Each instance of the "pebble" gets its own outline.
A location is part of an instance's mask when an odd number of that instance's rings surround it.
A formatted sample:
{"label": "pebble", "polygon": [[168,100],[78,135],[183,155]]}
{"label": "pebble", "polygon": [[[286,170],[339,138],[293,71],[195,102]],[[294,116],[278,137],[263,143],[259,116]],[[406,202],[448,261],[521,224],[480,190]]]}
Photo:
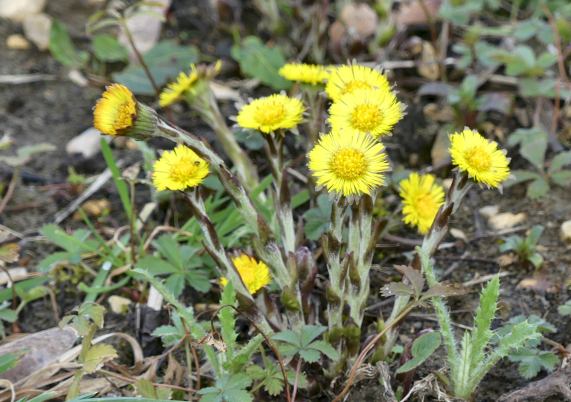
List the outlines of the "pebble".
{"label": "pebble", "polygon": [[28,15],[37,14],[43,10],[47,0],[0,0],[0,17],[9,19],[16,22],[22,22]]}
{"label": "pebble", "polygon": [[22,50],[28,49],[30,47],[30,43],[26,39],[25,37],[19,34],[12,34],[7,37],[6,41],[6,45],[9,49]]}
{"label": "pebble", "polygon": [[28,39],[34,43],[40,50],[47,50],[49,46],[50,34],[52,19],[47,15],[42,13],[42,14],[27,15],[23,21],[23,27],[24,33]]}
{"label": "pebble", "polygon": [[568,221],[563,222],[560,228],[560,236],[562,241],[569,245],[571,245],[571,220],[566,220]]}
{"label": "pebble", "polygon": [[72,154],[81,154],[84,158],[88,159],[94,156],[99,153],[100,149],[100,145],[101,135],[97,129],[90,127],[69,141],[66,146],[66,152],[71,155]]}

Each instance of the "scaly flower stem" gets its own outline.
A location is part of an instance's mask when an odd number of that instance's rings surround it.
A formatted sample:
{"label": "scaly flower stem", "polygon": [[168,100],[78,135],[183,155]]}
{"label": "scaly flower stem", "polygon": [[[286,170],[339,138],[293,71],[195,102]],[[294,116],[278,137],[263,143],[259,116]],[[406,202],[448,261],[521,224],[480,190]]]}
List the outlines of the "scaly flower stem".
{"label": "scaly flower stem", "polygon": [[359,204],[353,207],[350,221],[349,222],[349,233],[348,250],[350,254],[349,258],[353,258],[352,271],[349,272],[350,283],[351,282],[349,299],[350,315],[355,324],[360,327],[362,323],[365,308],[370,289],[369,275],[373,257],[376,237],[373,232],[372,222],[374,198],[368,196],[364,196],[359,200]]}
{"label": "scaly flower stem", "polygon": [[238,144],[234,135],[226,123],[224,116],[221,113],[213,93],[209,88],[205,88],[203,94],[199,95],[200,100],[196,102],[187,102],[198,112],[204,120],[213,130],[224,151],[232,162],[237,172],[247,189],[251,191],[258,185],[259,181],[256,169],[252,161],[246,153]]}
{"label": "scaly flower stem", "polygon": [[[447,233],[450,216],[456,212],[465,196],[471,187],[472,182],[468,180],[468,175],[457,170],[450,188],[447,194],[445,202],[440,208],[429,231],[425,236],[421,247],[422,251],[428,258],[432,257]],[[397,296],[391,314],[387,321],[389,323],[396,318],[403,309],[408,305],[410,297],[406,296]],[[397,332],[395,328],[388,332],[386,342],[384,346],[384,355],[387,356],[392,349],[396,340]],[[417,254],[412,264],[414,268],[419,269],[421,268],[420,256]]]}
{"label": "scaly flower stem", "polygon": [[283,161],[283,151],[284,133],[278,132],[265,136],[267,143],[266,150],[270,163],[275,186],[276,195],[274,199],[278,222],[281,230],[281,238],[286,257],[291,253],[295,252],[296,246],[295,242],[296,238],[295,233],[295,227],[290,202],[290,196],[288,184],[284,179],[284,175],[285,165]]}
{"label": "scaly flower stem", "polygon": [[254,301],[237,270],[225,250],[219,239],[213,224],[207,216],[205,207],[202,198],[198,195],[196,190],[186,194],[194,215],[198,222],[203,234],[205,240],[203,245],[222,271],[219,274],[226,276],[231,279],[233,284],[235,284],[236,292],[253,303]]}

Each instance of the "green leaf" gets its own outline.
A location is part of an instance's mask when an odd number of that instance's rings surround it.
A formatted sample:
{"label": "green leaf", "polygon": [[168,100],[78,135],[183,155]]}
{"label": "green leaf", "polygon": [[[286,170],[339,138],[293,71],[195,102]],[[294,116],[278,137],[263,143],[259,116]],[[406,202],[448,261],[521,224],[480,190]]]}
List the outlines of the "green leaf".
{"label": "green leaf", "polygon": [[259,79],[263,83],[277,90],[284,90],[291,88],[291,83],[279,75],[278,71],[286,62],[285,58],[278,47],[269,47],[263,44],[259,37],[249,36],[244,39],[240,45],[234,45],[231,51],[232,57],[238,62],[243,73],[248,76]]}
{"label": "green leaf", "polygon": [[318,341],[313,342],[307,347],[309,348],[318,350],[320,352],[332,360],[338,360],[340,357],[338,351],[332,347],[332,345],[327,342],[322,340],[318,340]]}
{"label": "green leaf", "polygon": [[315,363],[315,362],[319,361],[321,354],[318,350],[312,349],[301,349],[299,352],[299,356],[305,361],[308,363]]}
{"label": "green leaf", "polygon": [[541,175],[535,172],[524,170],[516,170],[511,170],[512,176],[515,178],[505,182],[504,187],[510,187],[523,182],[529,181],[534,179],[541,178]]}
{"label": "green leaf", "polygon": [[51,25],[49,45],[49,49],[53,57],[58,61],[64,65],[71,68],[80,68],[84,66],[88,59],[88,54],[83,51],[78,51],[75,47],[65,25],[55,19]]}
{"label": "green leaf", "polygon": [[12,353],[8,353],[0,356],[0,373],[3,373],[17,366],[21,357],[27,352],[24,351],[18,351],[20,352]]}
{"label": "green leaf", "polygon": [[179,272],[179,269],[168,262],[158,257],[152,256],[146,256],[138,260],[136,265],[137,267],[145,270],[154,275],[166,274],[170,274]]}
{"label": "green leaf", "polygon": [[316,325],[304,325],[301,330],[300,342],[303,347],[307,346],[318,337],[326,330],[326,326]]}
{"label": "green leaf", "polygon": [[218,317],[220,321],[222,339],[226,345],[227,349],[227,356],[230,360],[234,353],[234,349],[236,345],[236,340],[238,336],[235,329],[235,311],[230,307],[222,307],[224,306],[237,306],[236,293],[230,280],[223,290],[220,301],[222,308],[218,313]]}
{"label": "green leaf", "polygon": [[571,182],[571,170],[561,170],[556,172],[555,172],[550,175],[551,180],[556,184],[562,187],[568,186]]}
{"label": "green leaf", "polygon": [[417,367],[427,360],[438,348],[441,344],[441,336],[439,331],[433,331],[422,335],[414,341],[411,349],[412,359],[408,361],[397,370],[397,374],[407,372]]}
{"label": "green leaf", "polygon": [[527,196],[531,199],[537,199],[542,197],[546,195],[550,189],[548,182],[542,178],[538,178],[529,185],[527,189]]}
{"label": "green leaf", "polygon": [[[199,52],[197,48],[193,46],[182,46],[171,40],[166,40],[160,42],[144,55],[143,57],[157,85],[162,86],[170,80],[175,79],[179,72],[189,69],[189,65],[198,61],[199,57]],[[113,77],[115,81],[125,85],[135,94],[146,95],[154,95],[155,92],[145,73],[144,69],[140,65],[132,64],[119,73],[115,73]]]}
{"label": "green leaf", "polygon": [[226,374],[217,379],[215,386],[200,389],[197,394],[202,395],[200,402],[249,402],[253,401],[253,398],[248,391],[244,390],[252,383],[252,379],[245,374],[241,373],[232,375]]}
{"label": "green leaf", "polygon": [[553,371],[560,359],[552,352],[548,351],[543,351],[535,349],[522,348],[515,351],[508,356],[510,361],[518,363],[518,372],[526,379],[530,379],[538,375],[542,368],[549,372]]}
{"label": "green leaf", "polygon": [[565,152],[561,152],[554,157],[551,161],[548,171],[551,174],[555,172],[559,171],[564,167],[570,164],[571,164],[571,151],[567,151]]}
{"label": "green leaf", "polygon": [[473,341],[470,368],[474,369],[484,357],[485,349],[492,336],[491,325],[496,313],[497,305],[497,301],[499,296],[500,284],[499,277],[497,274],[486,286],[481,292],[479,304],[474,321],[474,330],[472,334]]}
{"label": "green leaf", "polygon": [[559,306],[558,309],[558,313],[563,316],[567,316],[571,315],[571,300],[569,300],[564,304]]}
{"label": "green leaf", "polygon": [[104,363],[118,357],[117,353],[111,345],[107,344],[100,343],[92,346],[87,353],[84,360],[83,365],[83,370],[89,374],[93,373],[98,370],[102,367]]}
{"label": "green leaf", "polygon": [[543,171],[544,167],[545,153],[547,149],[548,135],[545,131],[537,128],[530,129],[518,129],[508,138],[508,144],[512,145],[519,144],[520,146],[520,154],[536,167],[539,171]]}
{"label": "green leaf", "polygon": [[508,75],[515,76],[520,75],[526,72],[531,69],[535,66],[536,60],[535,55],[532,49],[528,46],[524,45],[520,45],[515,47],[508,55],[509,59],[506,64],[506,72]]}
{"label": "green leaf", "polygon": [[109,145],[103,138],[100,142],[101,147],[101,151],[108,167],[111,171],[113,180],[119,194],[120,199],[128,219],[131,219],[132,213],[132,208],[128,186],[121,176],[121,173],[115,161],[113,154]]}
{"label": "green leaf", "polygon": [[317,198],[317,206],[308,210],[303,215],[304,221],[305,219],[304,231],[307,238],[314,241],[318,240],[321,236],[324,233],[328,230],[331,224],[331,215],[332,203],[329,197],[325,194],[320,194]]}
{"label": "green leaf", "polygon": [[107,34],[99,34],[94,37],[92,41],[93,52],[98,59],[105,62],[109,62],[128,61],[128,51],[114,36]]}

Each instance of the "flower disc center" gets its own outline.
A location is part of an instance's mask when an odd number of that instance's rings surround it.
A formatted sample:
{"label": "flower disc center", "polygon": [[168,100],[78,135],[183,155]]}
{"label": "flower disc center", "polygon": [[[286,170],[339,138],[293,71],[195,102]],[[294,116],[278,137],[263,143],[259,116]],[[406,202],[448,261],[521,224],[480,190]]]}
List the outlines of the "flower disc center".
{"label": "flower disc center", "polygon": [[337,177],[346,180],[354,180],[360,178],[366,173],[367,167],[367,162],[364,153],[356,149],[350,148],[346,148],[338,151],[334,154],[330,162],[330,169]]}

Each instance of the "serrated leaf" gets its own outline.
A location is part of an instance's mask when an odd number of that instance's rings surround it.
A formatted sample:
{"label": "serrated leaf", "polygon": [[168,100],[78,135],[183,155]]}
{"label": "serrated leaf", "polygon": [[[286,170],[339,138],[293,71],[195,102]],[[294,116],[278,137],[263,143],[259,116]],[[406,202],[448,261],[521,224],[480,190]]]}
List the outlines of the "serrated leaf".
{"label": "serrated leaf", "polygon": [[412,359],[408,361],[397,370],[397,374],[407,372],[417,367],[427,360],[438,348],[441,343],[441,337],[440,332],[434,331],[422,335],[414,341],[411,349]]}
{"label": "serrated leaf", "polygon": [[327,328],[321,325],[304,325],[301,330],[300,339],[300,345],[304,347],[308,346],[312,342],[322,334]]}
{"label": "serrated leaf", "polygon": [[334,361],[339,359],[340,357],[338,352],[332,345],[327,342],[322,340],[318,340],[311,343],[308,347],[309,348],[318,350],[320,352],[326,356],[330,359]]}
{"label": "serrated leaf", "polygon": [[473,369],[478,365],[483,358],[484,351],[493,334],[491,329],[491,325],[496,313],[500,287],[499,276],[495,275],[488,283],[482,291],[480,295],[479,305],[474,320],[474,330],[472,334],[473,342],[470,367]]}
{"label": "serrated leaf", "polygon": [[321,355],[319,351],[314,349],[303,349],[299,351],[299,356],[305,361],[309,363],[314,363],[318,361],[319,361]]}
{"label": "serrated leaf", "polygon": [[93,373],[101,368],[105,363],[114,359],[118,357],[117,353],[112,345],[100,343],[92,346],[86,354],[83,363],[83,370],[89,374]]}
{"label": "serrated leaf", "polygon": [[415,292],[414,289],[402,282],[391,282],[381,288],[381,294],[383,297],[400,296],[410,296],[416,293]]}
{"label": "serrated leaf", "polygon": [[409,266],[399,265],[394,267],[405,276],[410,282],[414,290],[415,294],[419,295],[422,291],[424,287],[425,280],[421,272]]}
{"label": "serrated leaf", "polygon": [[263,83],[277,90],[283,90],[291,88],[291,83],[279,75],[278,71],[286,62],[285,58],[278,47],[267,47],[258,37],[250,36],[244,39],[240,45],[233,46],[231,50],[232,57],[238,62],[243,73],[248,76],[259,79]]}
{"label": "serrated leaf", "polygon": [[518,371],[525,379],[531,379],[539,374],[542,368],[549,372],[553,371],[553,370],[559,362],[559,358],[552,352],[533,349],[522,348],[511,353],[509,357],[510,361],[518,363]]}

